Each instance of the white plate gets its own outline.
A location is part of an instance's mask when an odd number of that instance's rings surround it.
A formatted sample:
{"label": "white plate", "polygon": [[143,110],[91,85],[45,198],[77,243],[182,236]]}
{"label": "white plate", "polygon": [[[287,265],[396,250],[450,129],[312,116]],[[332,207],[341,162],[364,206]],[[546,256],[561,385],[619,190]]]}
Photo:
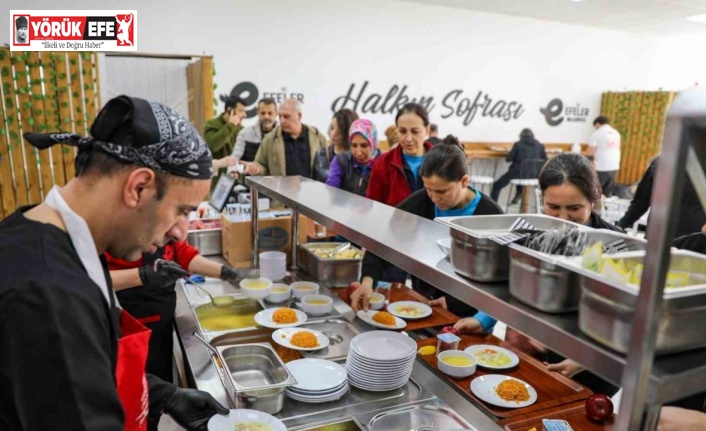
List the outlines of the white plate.
{"label": "white plate", "polygon": [[393,380],[382,380],[371,378],[358,377],[354,374],[350,373],[348,378],[350,382],[358,384],[362,384],[373,387],[394,387],[399,385],[410,379],[411,372],[406,374],[406,375],[396,378]]}
{"label": "white plate", "polygon": [[382,368],[372,367],[364,363],[359,362],[354,359],[350,358],[347,362],[346,366],[356,372],[374,376],[389,376],[391,377],[398,374],[403,374],[409,370],[411,370],[413,366],[413,361],[397,365],[397,364],[389,368]]}
{"label": "white plate", "polygon": [[306,358],[288,362],[286,366],[297,381],[298,383],[291,388],[310,392],[314,391],[321,392],[331,390],[345,383],[347,379],[347,373],[344,367],[332,361],[312,358]]}
{"label": "white plate", "polygon": [[344,388],[334,394],[323,397],[318,397],[302,396],[298,394],[293,393],[289,391],[286,391],[287,396],[292,399],[302,402],[311,403],[321,403],[334,401],[339,399],[343,397],[348,393],[349,389],[349,385],[347,383]]}
{"label": "white plate", "polygon": [[387,326],[379,323],[373,320],[372,316],[379,311],[373,310],[364,311],[360,309],[357,313],[357,316],[366,323],[374,327],[383,329],[392,330],[397,330],[402,329],[406,327],[406,322],[398,317],[394,316],[396,324],[394,327]]}
{"label": "white plate", "polygon": [[[520,408],[529,406],[536,402],[537,398],[537,392],[532,386],[521,380],[503,375],[492,374],[475,378],[471,383],[470,388],[473,394],[482,400],[490,404],[501,407],[510,408]],[[514,380],[522,384],[527,388],[530,397],[529,400],[521,402],[507,401],[499,397],[495,391],[496,387],[504,380]]]}
{"label": "white plate", "polygon": [[[509,350],[498,346],[492,345],[476,345],[465,348],[464,352],[468,353],[476,357],[476,361],[478,366],[489,369],[494,369],[499,370],[513,368],[519,364],[519,358],[516,354]],[[510,358],[510,362],[506,365],[500,366],[490,365],[482,361],[480,357],[475,354],[477,350],[490,349],[506,354]]]}
{"label": "white plate", "polygon": [[[274,331],[271,338],[278,344],[284,347],[300,351],[314,351],[323,349],[329,345],[329,338],[321,332],[309,329],[293,328],[285,328]],[[305,331],[311,333],[316,337],[318,344],[316,347],[310,348],[301,347],[291,344],[291,338],[295,333]]]}
{"label": "white plate", "polygon": [[451,238],[443,238],[445,239],[440,239],[436,241],[436,243],[440,250],[445,253],[445,254],[448,258],[450,256],[451,242]]}
{"label": "white plate", "polygon": [[303,312],[299,310],[293,309],[298,317],[298,321],[294,323],[288,324],[276,324],[272,319],[273,312],[280,308],[272,308],[258,312],[254,317],[255,321],[258,325],[273,329],[288,328],[295,327],[301,325],[305,323],[307,319],[307,315]]}
{"label": "white plate", "polygon": [[310,397],[322,397],[331,396],[341,391],[347,385],[347,381],[335,388],[330,390],[317,392],[313,391],[309,392],[309,391],[300,390],[289,387],[287,388],[287,392],[291,392],[293,394],[297,396]]}
{"label": "white plate", "polygon": [[398,374],[403,374],[409,370],[411,370],[413,366],[413,362],[397,365],[392,368],[383,369],[379,368],[374,368],[361,363],[359,363],[353,360],[348,360],[347,367],[351,368],[353,371],[366,374],[373,376],[389,376],[391,377]]}
{"label": "white plate", "polygon": [[[412,301],[399,301],[392,303],[387,306],[387,311],[395,316],[399,317],[406,320],[417,320],[425,318],[432,314],[432,308],[428,305],[420,302]],[[399,309],[405,307],[411,307],[415,310],[416,314],[409,316],[402,314]]]}
{"label": "white plate", "polygon": [[408,336],[393,332],[385,331],[370,331],[359,334],[351,340],[350,347],[355,354],[368,359],[389,362],[396,362],[410,357],[416,355],[417,346],[415,341]]}
{"label": "white plate", "polygon": [[232,409],[228,415],[215,414],[208,422],[208,431],[233,431],[236,425],[240,423],[253,422],[259,422],[271,427],[272,431],[287,431],[286,427],[281,421],[269,414],[254,410],[246,409]]}

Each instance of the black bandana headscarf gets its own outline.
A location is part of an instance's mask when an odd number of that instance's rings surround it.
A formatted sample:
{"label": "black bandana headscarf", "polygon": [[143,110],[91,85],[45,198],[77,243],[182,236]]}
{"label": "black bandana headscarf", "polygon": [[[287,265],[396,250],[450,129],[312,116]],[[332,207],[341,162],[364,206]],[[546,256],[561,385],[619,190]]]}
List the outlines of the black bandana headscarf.
{"label": "black bandana headscarf", "polygon": [[172,109],[162,104],[126,96],[120,96],[109,101],[99,113],[90,129],[91,137],[84,137],[78,134],[62,133],[45,134],[41,133],[24,133],[25,139],[39,149],[45,149],[59,143],[79,147],[79,152],[76,162],[77,173],[81,171],[89,152],[95,150],[101,151],[124,162],[150,168],[157,172],[193,179],[211,179],[213,170],[211,154],[205,142],[187,119]]}

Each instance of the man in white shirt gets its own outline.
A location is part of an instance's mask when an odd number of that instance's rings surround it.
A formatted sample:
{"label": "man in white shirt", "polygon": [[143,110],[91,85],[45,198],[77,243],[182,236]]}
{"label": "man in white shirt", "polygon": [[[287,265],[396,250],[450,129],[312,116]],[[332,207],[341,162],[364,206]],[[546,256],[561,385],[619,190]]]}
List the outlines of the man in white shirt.
{"label": "man in white shirt", "polygon": [[612,196],[615,185],[615,179],[620,167],[621,151],[620,153],[621,137],[619,132],[610,126],[608,117],[602,116],[598,116],[594,121],[593,125],[596,130],[592,135],[586,154],[589,158],[593,158],[602,189],[602,194],[607,197]]}

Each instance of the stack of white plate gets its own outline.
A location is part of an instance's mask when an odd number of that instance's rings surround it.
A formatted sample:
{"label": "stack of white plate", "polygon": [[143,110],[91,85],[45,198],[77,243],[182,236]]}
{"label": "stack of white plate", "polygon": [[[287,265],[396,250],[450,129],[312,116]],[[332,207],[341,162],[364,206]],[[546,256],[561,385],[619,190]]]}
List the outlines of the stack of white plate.
{"label": "stack of white plate", "polygon": [[370,331],[358,335],[352,339],[346,365],[346,370],[348,374],[348,380],[351,385],[364,390],[376,392],[388,391],[404,386],[408,381],[411,375],[414,362],[416,357],[417,345],[411,338],[405,335],[388,331]]}
{"label": "stack of white plate", "polygon": [[287,388],[286,393],[289,398],[302,402],[313,403],[322,403],[337,400],[345,396],[349,388],[346,370],[340,365],[334,362],[327,360],[311,358],[305,358],[287,363],[286,366],[297,381],[297,385],[291,386]]}
{"label": "stack of white plate", "polygon": [[267,251],[259,254],[260,273],[262,277],[264,277],[274,281],[282,280],[286,275],[286,254],[282,252],[272,251]]}

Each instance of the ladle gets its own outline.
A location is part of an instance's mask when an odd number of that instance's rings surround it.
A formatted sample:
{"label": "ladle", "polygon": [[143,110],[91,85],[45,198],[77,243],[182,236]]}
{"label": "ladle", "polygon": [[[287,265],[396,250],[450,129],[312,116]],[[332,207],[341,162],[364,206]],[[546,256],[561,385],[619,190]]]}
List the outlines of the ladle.
{"label": "ladle", "polygon": [[182,268],[175,262],[168,261],[163,259],[156,259],[154,266],[155,272],[166,271],[181,275],[187,283],[191,283],[208,295],[215,308],[228,308],[233,306],[236,301],[234,297],[230,296],[218,296],[214,297],[208,290],[199,283],[196,282],[188,277],[188,272]]}

